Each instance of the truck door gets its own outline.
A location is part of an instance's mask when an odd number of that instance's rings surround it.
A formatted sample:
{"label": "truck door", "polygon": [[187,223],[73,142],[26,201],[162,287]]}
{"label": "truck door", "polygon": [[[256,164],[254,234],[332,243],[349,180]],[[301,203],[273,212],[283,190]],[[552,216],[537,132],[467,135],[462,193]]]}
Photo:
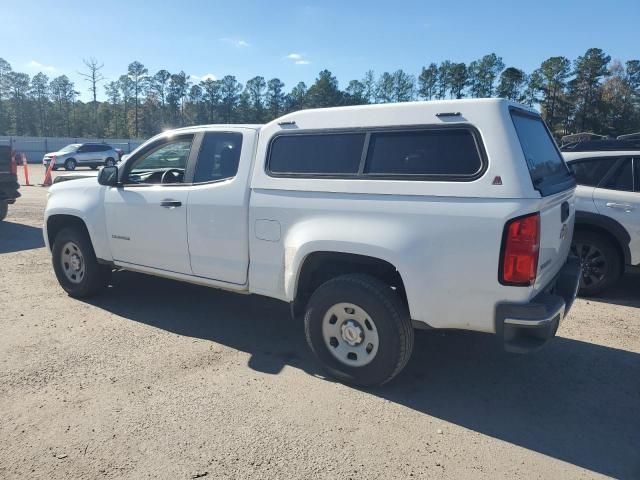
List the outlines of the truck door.
{"label": "truck door", "polygon": [[105,204],[107,231],[114,260],[118,262],[185,274],[192,274],[189,259],[186,218],[189,185],[185,181],[185,175],[192,150],[194,135],[188,134],[162,138],[127,160],[120,177],[122,186],[109,188],[105,192]]}
{"label": "truck door", "polygon": [[187,210],[188,241],[191,267],[194,275],[240,285],[247,283],[247,273],[249,261],[248,230],[249,177],[257,131],[250,129],[238,129],[227,131],[206,132],[200,139],[197,160],[193,170]]}

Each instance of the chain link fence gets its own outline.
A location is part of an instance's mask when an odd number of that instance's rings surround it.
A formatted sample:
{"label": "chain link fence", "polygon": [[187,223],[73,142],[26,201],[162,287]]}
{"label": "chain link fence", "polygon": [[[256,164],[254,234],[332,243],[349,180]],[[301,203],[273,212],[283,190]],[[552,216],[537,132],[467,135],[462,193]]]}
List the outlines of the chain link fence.
{"label": "chain link fence", "polygon": [[63,137],[32,137],[10,136],[0,136],[0,145],[9,145],[18,153],[23,153],[27,158],[29,163],[40,163],[44,155],[47,153],[58,151],[67,145],[77,143],[105,143],[115,148],[119,148],[126,154],[132,151],[144,142],[144,140],[121,139],[99,138]]}

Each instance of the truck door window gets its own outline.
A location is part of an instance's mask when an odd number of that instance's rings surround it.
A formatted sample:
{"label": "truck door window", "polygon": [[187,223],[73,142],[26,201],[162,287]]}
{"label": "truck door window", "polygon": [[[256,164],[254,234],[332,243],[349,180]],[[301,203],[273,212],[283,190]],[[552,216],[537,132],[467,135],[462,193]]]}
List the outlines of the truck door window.
{"label": "truck door window", "polygon": [[242,144],[242,134],[230,132],[210,132],[205,134],[199,151],[193,183],[202,183],[227,179],[232,178],[236,175],[238,168]]}
{"label": "truck door window", "polygon": [[193,135],[170,140],[159,145],[153,146],[147,151],[142,153],[138,158],[134,159],[124,182],[128,184],[170,184],[183,183],[184,179],[184,174],[192,145]]}

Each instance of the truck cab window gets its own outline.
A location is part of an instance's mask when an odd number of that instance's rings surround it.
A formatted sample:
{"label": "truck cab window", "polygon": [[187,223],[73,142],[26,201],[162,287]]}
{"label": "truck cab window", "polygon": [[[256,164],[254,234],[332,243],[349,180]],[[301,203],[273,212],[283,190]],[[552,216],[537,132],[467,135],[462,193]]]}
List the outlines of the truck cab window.
{"label": "truck cab window", "polygon": [[134,159],[124,183],[133,184],[168,184],[183,183],[186,166],[190,153],[193,136],[179,138],[166,142],[141,154],[138,158]]}
{"label": "truck cab window", "polygon": [[204,136],[199,153],[193,183],[202,183],[227,179],[232,178],[236,175],[238,168],[242,144],[242,134],[238,133],[224,132],[209,132]]}

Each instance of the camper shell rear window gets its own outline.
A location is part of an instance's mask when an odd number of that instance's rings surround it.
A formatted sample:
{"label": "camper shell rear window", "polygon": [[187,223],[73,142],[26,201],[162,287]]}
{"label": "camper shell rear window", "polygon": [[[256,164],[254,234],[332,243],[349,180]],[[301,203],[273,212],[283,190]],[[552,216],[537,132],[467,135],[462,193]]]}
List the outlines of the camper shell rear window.
{"label": "camper shell rear window", "polygon": [[530,174],[534,187],[543,196],[551,195],[575,187],[576,183],[574,175],[565,162],[548,129],[539,115],[528,111],[515,108],[511,108],[510,113]]}

